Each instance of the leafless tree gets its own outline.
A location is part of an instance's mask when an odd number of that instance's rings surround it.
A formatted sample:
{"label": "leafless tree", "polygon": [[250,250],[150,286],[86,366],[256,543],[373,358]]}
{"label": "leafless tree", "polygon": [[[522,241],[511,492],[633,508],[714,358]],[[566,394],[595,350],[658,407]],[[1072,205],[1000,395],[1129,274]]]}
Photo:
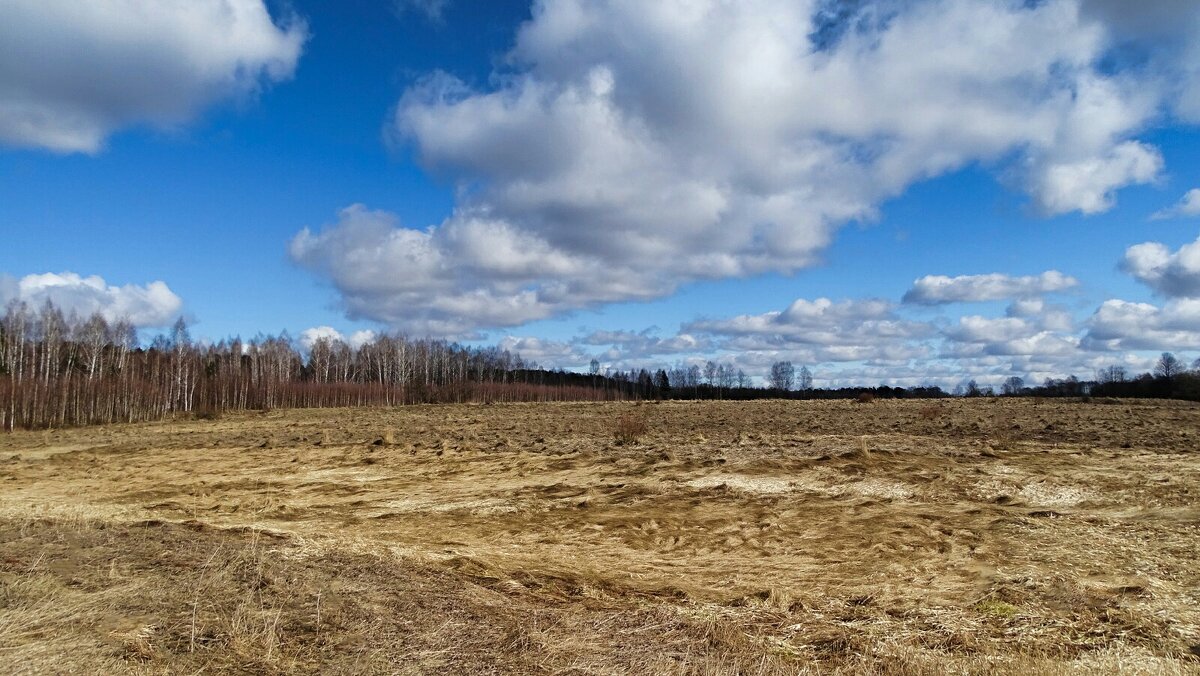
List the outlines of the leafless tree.
{"label": "leafless tree", "polygon": [[1173,353],[1163,351],[1155,367],[1155,374],[1160,377],[1169,380],[1173,379],[1183,371],[1183,367],[1180,361]]}
{"label": "leafless tree", "polygon": [[[620,373],[616,385],[606,380],[604,389],[571,379],[571,374],[542,372],[531,383],[528,374],[513,375],[526,364],[506,351],[495,348],[470,348],[437,340],[411,340],[401,335],[384,335],[355,350],[341,341],[318,340],[303,356],[289,336],[259,336],[247,343],[236,338],[211,345],[196,345],[183,319],[141,348],[134,328],[126,319],[110,323],[97,315],[83,319],[65,316],[50,303],[34,313],[23,303],[10,303],[0,321],[0,429],[151,420],[203,410],[217,411],[287,407],[377,405],[448,401],[527,401],[605,399],[650,396],[655,386],[648,371]],[[687,369],[695,384],[700,371]]]}
{"label": "leafless tree", "polygon": [[777,361],[772,365],[769,376],[769,383],[771,388],[785,391],[789,391],[795,386],[795,369],[793,365],[790,361]]}
{"label": "leafless tree", "polygon": [[738,369],[736,374],[736,378],[737,384],[739,388],[746,388],[750,386],[751,380],[747,374],[742,369]]}
{"label": "leafless tree", "polygon": [[1020,394],[1024,387],[1024,383],[1023,379],[1017,376],[1011,376],[1004,381],[1001,390],[1002,394],[1011,396]]}
{"label": "leafless tree", "polygon": [[732,388],[736,381],[735,371],[732,365],[723,364],[718,367],[717,378],[718,386],[723,389],[728,389]]}

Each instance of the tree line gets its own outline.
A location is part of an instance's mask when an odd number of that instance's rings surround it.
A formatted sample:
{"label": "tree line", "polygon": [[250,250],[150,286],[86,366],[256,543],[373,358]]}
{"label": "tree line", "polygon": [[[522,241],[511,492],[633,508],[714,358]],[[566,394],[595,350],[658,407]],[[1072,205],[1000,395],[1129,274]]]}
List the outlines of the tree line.
{"label": "tree line", "polygon": [[[652,393],[655,398],[672,399],[714,399],[747,400],[770,398],[801,399],[855,399],[866,393],[877,399],[928,398],[940,398],[951,396],[939,387],[931,385],[905,388],[882,385],[877,387],[863,386],[852,386],[837,388],[814,388],[813,383],[813,372],[804,364],[798,368],[790,361],[776,361],[770,367],[762,387],[754,386],[742,369],[709,361],[702,366],[695,364],[676,364],[672,369],[659,369],[652,378],[655,387]],[[593,361],[593,372],[598,370],[598,362]]]}
{"label": "tree line", "polygon": [[[1194,361],[1190,368],[1172,352],[1162,352],[1152,371],[1134,375],[1125,366],[1113,365],[1098,370],[1093,380],[1081,380],[1073,375],[1059,380],[1048,378],[1039,386],[1026,386],[1024,380],[1015,376],[1006,379],[999,390],[1002,396],[1142,398],[1165,398],[1200,401],[1200,357]],[[955,394],[970,397],[995,395],[991,388],[980,386],[972,379],[956,388]]]}
{"label": "tree line", "polygon": [[639,396],[634,382],[608,378],[602,387],[583,374],[541,369],[502,349],[468,347],[446,341],[382,335],[356,349],[339,340],[318,339],[305,356],[286,333],[243,341],[236,338],[206,345],[193,341],[182,318],[169,332],[154,337],[147,346],[140,346],[136,329],[126,321],[108,322],[99,314],[83,319],[67,317],[50,302],[35,311],[23,303],[11,303],[0,321],[0,426],[2,430],[149,421],[183,414],[214,416],[226,411],[465,402],[516,402],[617,400]]}
{"label": "tree line", "polygon": [[[193,341],[183,319],[144,346],[129,321],[108,321],[99,313],[83,319],[65,315],[50,302],[35,310],[14,301],[0,320],[0,430],[149,421],[180,415],[215,416],[227,411],[320,407],[387,406],[426,403],[584,401],[647,399],[791,399],[876,398],[933,398],[951,396],[936,386],[814,388],[812,371],[783,360],[772,365],[764,387],[757,387],[742,369],[713,361],[656,369],[602,370],[596,360],[586,374],[544,369],[498,347],[472,347],[437,339],[415,339],[387,333],[355,348],[340,339],[320,338],[303,352],[287,334],[201,344]],[[1094,382],[1070,378],[1027,388],[1018,377],[1005,383],[1001,393],[1016,396],[1096,396],[1200,398],[1200,359],[1190,372],[1172,355],[1165,352],[1155,373],[1130,378],[1120,366],[1104,370]],[[993,394],[972,381],[955,392],[967,397]]]}

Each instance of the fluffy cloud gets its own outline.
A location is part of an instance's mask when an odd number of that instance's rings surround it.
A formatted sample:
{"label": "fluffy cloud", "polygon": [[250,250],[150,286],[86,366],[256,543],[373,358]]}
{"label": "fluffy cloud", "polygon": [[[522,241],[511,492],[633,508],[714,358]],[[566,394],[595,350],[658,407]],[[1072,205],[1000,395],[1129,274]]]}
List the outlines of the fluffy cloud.
{"label": "fluffy cloud", "polygon": [[105,0],[90,2],[71,0],[7,0],[0,23],[0,143],[69,152],[97,152],[108,135],[125,126],[144,123],[167,127],[187,121],[204,107],[224,98],[252,93],[264,83],[291,77],[306,37],[306,28],[296,19],[281,27],[272,20],[263,0]]}
{"label": "fluffy cloud", "polygon": [[948,341],[944,347],[943,356],[958,358],[971,358],[985,356],[1004,356],[1049,357],[1074,356],[1078,353],[1079,339],[1069,333],[1049,328],[1037,318],[1008,317],[1000,318],[987,318],[980,316],[961,317],[957,324],[944,332]]}
{"label": "fluffy cloud", "polygon": [[1171,301],[1161,308],[1151,304],[1112,299],[1103,303],[1089,320],[1089,329],[1084,338],[1084,345],[1089,349],[1100,351],[1129,350],[1157,350],[1196,349],[1200,344],[1200,299],[1184,299]]}
{"label": "fluffy cloud", "polygon": [[127,320],[137,328],[167,326],[178,318],[183,302],[163,281],[155,281],[143,286],[133,285],[111,286],[98,276],[83,277],[71,272],[28,275],[18,280],[9,277],[0,277],[0,303],[6,304],[13,301],[21,301],[36,309],[48,300],[68,315],[72,313],[83,318],[99,312],[107,321]]}
{"label": "fluffy cloud", "polygon": [[298,340],[303,349],[310,350],[319,340],[336,341],[344,340],[341,332],[330,326],[321,326],[305,329],[300,334]]}
{"label": "fluffy cloud", "polygon": [[1196,241],[1183,245],[1177,252],[1172,252],[1166,245],[1156,242],[1147,242],[1130,247],[1126,251],[1122,266],[1131,275],[1164,296],[1171,297],[1200,297],[1200,237]]}
{"label": "fluffy cloud", "polygon": [[515,356],[519,356],[527,364],[535,364],[548,368],[578,368],[588,363],[591,357],[578,349],[576,345],[571,342],[558,341],[532,337],[505,336],[498,343],[499,349],[508,351]]}
{"label": "fluffy cloud", "polygon": [[[586,304],[636,295],[640,278],[616,280],[617,271],[594,270],[594,262],[561,255],[533,237],[511,230],[507,224],[481,216],[450,219],[444,225],[420,230],[402,228],[396,215],[354,204],[341,211],[337,222],[315,233],[306,228],[293,239],[288,250],[293,261],[330,280],[340,294],[345,311],[351,318],[377,321],[418,334],[470,336],[477,327],[515,326]],[[561,275],[562,281],[538,283],[542,274]]]}
{"label": "fluffy cloud", "polygon": [[1173,218],[1181,216],[1196,216],[1200,215],[1200,188],[1196,188],[1188,191],[1179,202],[1171,207],[1157,212],[1151,216],[1152,220],[1159,220]]}
{"label": "fluffy cloud", "polygon": [[[300,262],[330,275],[353,316],[447,330],[509,326],[606,302],[662,297],[690,281],[795,271],[814,263],[843,223],[874,217],[878,204],[923,180],[979,163],[1017,181],[1045,213],[1104,211],[1122,186],[1154,180],[1163,168],[1159,151],[1136,136],[1182,100],[1168,77],[1186,64],[1182,51],[1155,51],[1152,32],[1127,32],[1119,9],[1102,2],[958,0],[853,3],[836,12],[820,0],[688,0],[650,4],[628,0],[540,0],[489,90],[477,90],[445,73],[432,74],[407,92],[397,106],[392,131],[428,168],[458,186],[459,203],[448,220],[430,229],[379,231],[346,253],[379,269],[406,269],[418,262],[437,271],[428,285],[354,284],[335,272],[354,265],[314,249],[339,235],[302,233]],[[1139,69],[1112,55],[1132,45],[1150,50]]]}
{"label": "fluffy cloud", "polygon": [[959,302],[976,302],[1015,299],[1030,299],[1044,294],[1063,291],[1078,286],[1078,281],[1074,278],[1052,270],[1035,276],[1016,277],[998,273],[950,277],[938,275],[928,275],[915,280],[912,287],[904,295],[903,302],[916,304],[931,305]]}
{"label": "fluffy cloud", "polygon": [[1085,214],[1101,213],[1114,207],[1116,189],[1133,184],[1144,184],[1153,181],[1163,170],[1163,158],[1157,149],[1135,141],[1129,141],[1116,146],[1109,152],[1101,156],[1089,155],[1077,160],[1049,163],[1035,170],[1032,192],[1042,210],[1048,214],[1059,214],[1077,210]]}
{"label": "fluffy cloud", "polygon": [[786,310],[754,315],[741,315],[727,320],[701,320],[685,325],[684,330],[692,334],[721,336],[725,339],[720,347],[743,352],[768,352],[789,351],[809,362],[840,362],[869,360],[900,361],[927,355],[928,347],[912,341],[931,336],[935,330],[929,323],[906,320],[896,316],[891,303],[877,299],[851,300],[836,302],[821,297],[815,300],[797,299]]}
{"label": "fluffy cloud", "polygon": [[1081,13],[1084,18],[1097,20],[1102,23],[1115,41],[1122,45],[1127,61],[1139,62],[1142,69],[1155,77],[1168,104],[1183,121],[1200,122],[1200,42],[1196,39],[1200,30],[1200,4],[1186,0],[1148,0],[1141,2],[1129,2],[1125,0],[1080,0]]}
{"label": "fluffy cloud", "polygon": [[605,355],[607,359],[640,360],[667,355],[690,354],[698,354],[710,351],[714,346],[711,340],[694,336],[688,333],[681,333],[671,337],[663,338],[657,336],[654,329],[649,329],[640,332],[626,331],[596,331],[577,340],[581,344],[592,346],[609,346],[613,348]]}
{"label": "fluffy cloud", "polygon": [[347,336],[333,327],[327,326],[319,326],[306,329],[300,333],[298,340],[302,348],[308,352],[318,341],[323,339],[331,342],[338,341],[345,343],[350,347],[356,349],[375,340],[379,335],[373,330],[359,330]]}

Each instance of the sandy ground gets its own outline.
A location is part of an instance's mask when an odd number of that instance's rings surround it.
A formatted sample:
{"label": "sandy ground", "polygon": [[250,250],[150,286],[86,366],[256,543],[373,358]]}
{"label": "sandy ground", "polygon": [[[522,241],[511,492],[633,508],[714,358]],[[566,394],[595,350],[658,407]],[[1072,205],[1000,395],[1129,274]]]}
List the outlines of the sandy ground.
{"label": "sandy ground", "polygon": [[[940,402],[702,402],[437,406],[390,409],[278,411],[205,420],[0,435],[0,668],[21,673],[173,673],[198,671],[388,673],[1200,673],[1200,407],[1174,402],[955,400]],[[612,431],[622,415],[646,421],[648,432],[638,444],[617,444]]]}

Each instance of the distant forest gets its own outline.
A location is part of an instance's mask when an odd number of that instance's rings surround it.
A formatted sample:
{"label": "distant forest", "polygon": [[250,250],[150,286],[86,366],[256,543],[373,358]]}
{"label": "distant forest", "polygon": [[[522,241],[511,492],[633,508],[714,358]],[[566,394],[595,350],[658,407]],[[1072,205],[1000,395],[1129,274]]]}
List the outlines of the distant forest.
{"label": "distant forest", "polygon": [[[765,387],[755,387],[743,371],[713,362],[662,369],[601,372],[596,361],[588,373],[544,369],[498,347],[472,347],[441,340],[382,335],[356,349],[339,340],[318,339],[305,354],[286,334],[204,344],[194,342],[183,319],[143,347],[133,326],[124,321],[108,322],[99,313],[85,319],[67,317],[49,302],[35,311],[23,303],[11,303],[0,321],[0,431],[157,420],[178,415],[213,417],[227,411],[317,407],[386,406],[426,403],[583,401],[658,399],[747,399],[934,398],[953,396],[937,387],[852,387],[836,389],[813,388],[811,371],[784,361],[773,364]],[[1200,363],[1190,371],[1169,353],[1164,353],[1155,372],[1129,377],[1119,366],[1106,369],[1088,382],[1073,377],[1028,388],[1018,377],[1005,381],[1001,396],[1084,397],[1155,397],[1200,400]],[[996,396],[970,380],[953,394],[964,396]]]}

